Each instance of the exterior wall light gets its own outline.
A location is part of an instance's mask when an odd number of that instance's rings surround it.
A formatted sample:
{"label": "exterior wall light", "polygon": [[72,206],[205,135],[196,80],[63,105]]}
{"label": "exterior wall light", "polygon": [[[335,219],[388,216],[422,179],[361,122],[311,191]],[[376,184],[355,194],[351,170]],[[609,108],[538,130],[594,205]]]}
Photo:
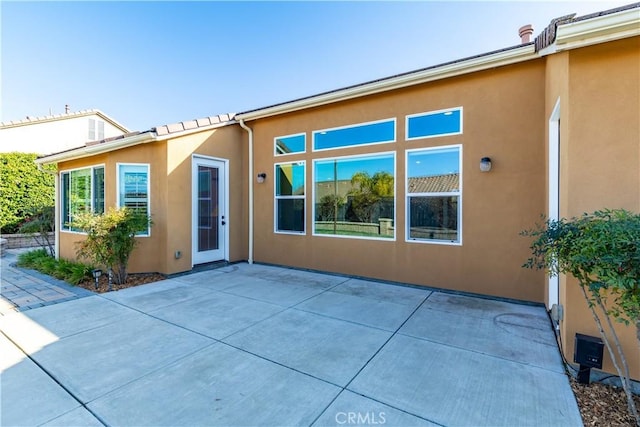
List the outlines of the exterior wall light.
{"label": "exterior wall light", "polygon": [[267,175],[265,174],[267,173],[262,172],[257,175],[257,182],[260,183],[264,183],[265,180]]}
{"label": "exterior wall light", "polygon": [[490,158],[488,157],[483,157],[480,161],[480,168],[481,172],[488,172],[490,171],[492,167],[492,163]]}

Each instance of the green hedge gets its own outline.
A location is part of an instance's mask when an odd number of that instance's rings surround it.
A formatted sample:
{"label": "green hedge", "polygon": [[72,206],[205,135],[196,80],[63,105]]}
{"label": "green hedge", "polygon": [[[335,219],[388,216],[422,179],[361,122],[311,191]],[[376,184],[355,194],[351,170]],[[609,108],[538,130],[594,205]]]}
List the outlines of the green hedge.
{"label": "green hedge", "polygon": [[[54,189],[55,175],[39,170],[34,161],[38,154],[12,152],[14,153],[0,153],[0,233],[16,233],[22,222],[33,214],[45,207],[54,205]],[[55,166],[46,166],[42,168],[54,172]]]}

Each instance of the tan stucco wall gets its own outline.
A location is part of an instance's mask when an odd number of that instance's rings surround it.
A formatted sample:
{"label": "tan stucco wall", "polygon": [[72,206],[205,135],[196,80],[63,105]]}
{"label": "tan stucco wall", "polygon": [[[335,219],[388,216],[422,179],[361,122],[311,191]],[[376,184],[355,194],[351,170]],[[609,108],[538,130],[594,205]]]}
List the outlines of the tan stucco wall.
{"label": "tan stucco wall", "polygon": [[[247,216],[244,208],[247,202],[246,189],[246,147],[241,129],[236,125],[205,131],[168,140],[140,145],[97,156],[59,164],[60,171],[102,164],[105,166],[105,203],[107,207],[116,205],[116,183],[117,163],[150,163],[150,201],[153,224],[150,237],[138,237],[138,245],[130,258],[129,272],[158,272],[169,274],[190,270],[192,266],[191,249],[191,216],[192,212],[191,195],[191,154],[195,153],[215,158],[229,160],[229,181],[230,199],[228,228],[230,233],[229,246],[229,260],[234,261],[247,259]],[[64,258],[75,258],[75,242],[83,238],[83,234],[61,231],[60,236],[60,256]],[[174,255],[177,250],[184,254],[177,260]]]}
{"label": "tan stucco wall", "polygon": [[[150,180],[151,208],[153,224],[150,237],[138,237],[138,244],[131,257],[129,267],[129,272],[164,272],[165,266],[164,262],[158,259],[155,255],[165,250],[165,245],[167,233],[166,220],[164,184],[160,177],[166,174],[165,141],[152,144],[139,145],[105,154],[58,164],[58,169],[62,172],[66,170],[98,165],[105,165],[105,207],[108,208],[116,205],[117,196],[116,179],[117,163],[131,163],[150,164]],[[60,231],[60,256],[67,259],[75,257],[75,242],[83,238],[83,234],[71,232]],[[154,256],[142,256],[146,253],[153,253]]]}
{"label": "tan stucco wall", "polygon": [[[300,267],[540,302],[544,299],[544,273],[520,268],[528,256],[528,243],[518,233],[531,226],[545,210],[544,91],[544,60],[537,60],[523,64],[505,67],[365,98],[251,122],[255,132],[255,173],[266,172],[268,177],[264,184],[257,184],[255,190],[255,261]],[[396,241],[366,240],[312,235],[312,179],[313,159],[388,151],[396,152]],[[463,193],[462,246],[405,242],[405,149],[463,144]],[[306,160],[307,196],[306,235],[274,234],[274,199],[273,162]],[[369,146],[354,147],[313,153],[310,148],[312,131],[393,117],[397,119],[396,142]],[[454,107],[463,106],[464,134],[405,142],[405,115]],[[307,153],[274,157],[274,137],[302,132],[307,134]],[[493,170],[489,173],[480,173],[479,162],[484,155],[493,158]]]}
{"label": "tan stucco wall", "polygon": [[[557,78],[567,69],[565,83],[557,83],[562,97],[561,130],[561,216],[569,218],[604,208],[623,208],[636,212],[640,211],[640,37],[575,50],[561,55],[565,58],[565,64],[557,64],[560,72],[554,74]],[[561,324],[565,354],[572,362],[575,333],[599,336],[596,325],[574,278],[564,278],[561,282],[560,303],[565,306],[565,319]],[[635,328],[617,324],[616,328],[624,346],[632,377],[640,380],[640,353],[635,336]],[[609,372],[615,371],[605,350],[605,370]]]}
{"label": "tan stucco wall", "polygon": [[[168,221],[171,225],[168,237],[166,256],[168,271],[174,272],[190,270],[192,265],[191,251],[192,239],[191,229],[192,219],[191,200],[192,154],[228,161],[229,189],[229,215],[226,221],[229,238],[229,261],[246,260],[248,256],[247,243],[247,223],[246,207],[248,203],[247,192],[246,152],[247,153],[244,131],[237,126],[228,126],[212,131],[197,133],[170,141],[168,145],[167,196]],[[183,257],[177,261],[173,255],[178,249],[183,253]]]}

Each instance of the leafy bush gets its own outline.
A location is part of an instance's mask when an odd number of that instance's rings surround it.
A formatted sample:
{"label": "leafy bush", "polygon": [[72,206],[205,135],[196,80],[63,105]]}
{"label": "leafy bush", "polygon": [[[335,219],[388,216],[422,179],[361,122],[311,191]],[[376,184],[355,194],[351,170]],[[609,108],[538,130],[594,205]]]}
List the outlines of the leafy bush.
{"label": "leafy bush", "polygon": [[127,269],[129,258],[137,242],[135,238],[136,234],[147,230],[151,225],[151,220],[147,215],[127,208],[110,208],[105,214],[84,213],[76,216],[71,225],[87,233],[86,239],[78,242],[76,252],[78,256],[88,259],[93,263],[100,266],[113,273],[115,284],[125,284],[127,277]]}
{"label": "leafy bush", "polygon": [[93,267],[91,266],[61,259],[57,260],[50,256],[44,248],[32,251],[18,255],[17,266],[30,268],[64,281],[73,285],[76,285],[84,280],[92,278],[92,273]]}
{"label": "leafy bush", "polygon": [[[640,215],[623,210],[602,210],[569,220],[547,220],[544,224],[521,234],[535,238],[531,246],[532,256],[524,266],[530,268],[547,268],[551,274],[570,274],[576,278],[620,378],[627,397],[629,410],[636,420],[636,424],[640,426],[640,419],[633,400],[630,389],[628,365],[615,330],[611,322],[611,317],[626,324],[633,323],[636,327],[636,336],[640,344]],[[614,341],[622,369],[619,365],[596,308],[603,313],[610,335]]]}
{"label": "leafy bush", "polygon": [[[38,154],[15,153],[0,153],[0,233],[16,233],[20,225],[33,213],[45,206],[54,206],[54,189],[55,175],[39,170],[34,161]],[[49,171],[55,171],[55,166],[46,166],[42,168]]]}

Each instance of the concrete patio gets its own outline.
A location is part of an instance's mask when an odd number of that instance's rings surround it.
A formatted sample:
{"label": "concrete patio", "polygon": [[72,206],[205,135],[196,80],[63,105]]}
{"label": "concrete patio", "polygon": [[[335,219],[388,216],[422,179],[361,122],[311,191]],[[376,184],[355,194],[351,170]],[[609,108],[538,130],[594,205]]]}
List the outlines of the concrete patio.
{"label": "concrete patio", "polygon": [[457,425],[539,425],[574,426],[582,424],[544,308],[349,278],[260,265],[238,264],[106,294],[89,296],[19,312],[6,313],[0,319],[1,425],[6,426],[159,426],[258,425],[273,426],[386,425],[392,426]]}

